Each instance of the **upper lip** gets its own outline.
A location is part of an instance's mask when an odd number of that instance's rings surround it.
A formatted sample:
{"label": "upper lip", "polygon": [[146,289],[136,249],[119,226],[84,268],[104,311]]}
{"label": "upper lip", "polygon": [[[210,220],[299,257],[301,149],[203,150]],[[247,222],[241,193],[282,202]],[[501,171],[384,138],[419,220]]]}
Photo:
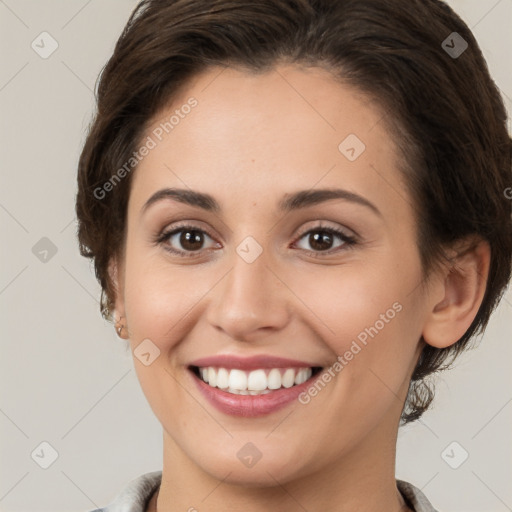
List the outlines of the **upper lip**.
{"label": "upper lip", "polygon": [[314,363],[262,354],[248,357],[242,357],[234,355],[220,355],[201,358],[193,361],[189,363],[190,366],[203,367],[219,367],[228,369],[239,369],[248,370],[270,368],[290,368],[301,367],[308,368],[322,366]]}

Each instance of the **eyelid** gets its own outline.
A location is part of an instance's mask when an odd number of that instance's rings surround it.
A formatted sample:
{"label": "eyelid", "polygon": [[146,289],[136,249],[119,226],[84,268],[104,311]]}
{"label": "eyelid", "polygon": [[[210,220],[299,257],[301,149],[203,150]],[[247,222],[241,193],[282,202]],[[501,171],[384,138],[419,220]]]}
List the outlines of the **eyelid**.
{"label": "eyelid", "polygon": [[[301,250],[315,257],[327,256],[341,252],[350,248],[359,243],[360,237],[354,231],[342,226],[336,225],[336,227],[325,224],[325,221],[315,221],[320,223],[307,226],[301,229],[299,233],[292,242],[292,246],[301,240],[306,235],[311,232],[323,230],[332,234],[342,240],[342,244],[336,248],[323,251],[314,251],[303,249]],[[153,242],[157,245],[165,244],[172,237],[178,233],[187,229],[201,232],[207,235],[218,246],[219,242],[216,242],[216,237],[211,235],[208,229],[201,227],[199,221],[182,220],[168,228],[164,228],[156,236]],[[205,251],[211,251],[213,248],[202,249],[195,251],[186,251],[172,248],[168,246],[164,249],[173,254],[185,258],[193,259],[201,257]],[[347,247],[341,250],[340,247]],[[347,234],[345,231],[351,231]]]}
{"label": "eyelid", "polygon": [[216,240],[217,236],[212,234],[212,232],[207,228],[203,226],[201,221],[192,219],[188,220],[177,221],[171,225],[165,227],[157,232],[156,239],[167,237],[173,235],[182,230],[187,229],[203,232],[207,235],[213,240]]}
{"label": "eyelid", "polygon": [[348,238],[355,238],[360,239],[359,235],[353,230],[346,227],[338,224],[334,225],[327,224],[328,221],[315,221],[319,224],[314,224],[300,229],[297,239],[299,239],[310,231],[315,230],[319,230],[324,229],[329,230],[340,231]]}
{"label": "eyelid", "polygon": [[[159,232],[154,239],[154,244],[163,244],[178,233],[187,229],[204,233],[217,245],[216,237],[211,234],[208,229],[203,227],[198,224],[198,221],[192,220],[194,221],[179,221],[171,227],[166,227]],[[170,252],[175,254],[184,253],[189,257],[194,257],[194,255],[201,255],[206,249],[202,249],[198,251],[185,251],[172,249],[168,247],[166,249]]]}
{"label": "eyelid", "polygon": [[308,228],[298,236],[292,244],[293,247],[304,238],[308,233],[317,232],[326,232],[336,237],[342,241],[341,245],[324,251],[316,251],[305,249],[301,249],[310,256],[316,258],[326,258],[333,255],[337,255],[353,248],[361,242],[358,236],[350,235],[346,233],[338,227],[325,226],[325,225],[320,224]]}

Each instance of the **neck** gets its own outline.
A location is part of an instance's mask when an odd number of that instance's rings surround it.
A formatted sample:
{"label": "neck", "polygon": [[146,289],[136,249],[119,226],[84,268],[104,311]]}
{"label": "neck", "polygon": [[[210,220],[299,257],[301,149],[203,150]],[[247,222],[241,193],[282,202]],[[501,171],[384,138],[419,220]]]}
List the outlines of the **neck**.
{"label": "neck", "polygon": [[164,464],[160,488],[153,496],[145,512],[192,512],[206,509],[210,512],[221,512],[226,510],[226,502],[232,510],[242,509],[246,512],[261,512],[269,510],[279,510],[283,512],[295,512],[301,509],[328,512],[351,512],[355,510],[364,510],[368,512],[411,512],[396,487],[395,472],[396,428],[388,429],[376,429],[361,443],[334,463],[322,466],[312,472],[308,472],[286,481],[280,479],[279,473],[274,472],[267,484],[255,487],[237,483],[231,472],[219,479],[206,472],[186,455],[164,430]]}

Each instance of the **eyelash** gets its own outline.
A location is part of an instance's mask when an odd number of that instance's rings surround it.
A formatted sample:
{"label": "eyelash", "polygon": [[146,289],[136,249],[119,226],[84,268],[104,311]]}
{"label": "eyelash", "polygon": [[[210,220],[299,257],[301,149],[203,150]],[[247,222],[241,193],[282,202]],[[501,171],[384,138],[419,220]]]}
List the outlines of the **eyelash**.
{"label": "eyelash", "polygon": [[[318,225],[301,234],[294,243],[300,240],[313,232],[317,232],[328,233],[339,237],[344,244],[334,250],[322,251],[312,251],[306,250],[307,253],[314,257],[320,257],[352,248],[358,243],[355,237],[350,236],[335,228]],[[171,231],[165,231],[158,235],[153,242],[158,245],[164,245],[164,249],[169,252],[180,257],[189,258],[197,257],[201,254],[202,250],[198,251],[180,251],[173,249],[166,244],[172,236],[183,231],[196,231],[205,234],[213,240],[213,237],[205,230],[196,226],[189,224],[175,226]]]}

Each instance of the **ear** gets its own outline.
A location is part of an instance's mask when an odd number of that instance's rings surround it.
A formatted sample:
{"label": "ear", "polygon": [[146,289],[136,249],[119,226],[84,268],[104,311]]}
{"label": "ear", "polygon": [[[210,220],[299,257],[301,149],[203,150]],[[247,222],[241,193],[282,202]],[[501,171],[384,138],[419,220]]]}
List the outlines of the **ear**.
{"label": "ear", "polygon": [[481,240],[467,240],[460,246],[458,251],[454,251],[454,257],[450,260],[450,264],[444,268],[442,274],[433,286],[435,292],[430,295],[436,298],[429,307],[428,317],[423,330],[423,338],[427,344],[437,348],[445,348],[455,343],[464,335],[476,316],[485,294],[489,271],[491,251],[488,242]]}
{"label": "ear", "polygon": [[118,335],[125,339],[129,339],[123,334],[128,332],[126,322],[124,298],[124,269],[117,256],[113,256],[109,262],[108,271],[110,278],[114,286],[115,299],[114,303],[115,309],[113,313],[113,319],[116,324],[116,328],[119,323],[126,327]]}

